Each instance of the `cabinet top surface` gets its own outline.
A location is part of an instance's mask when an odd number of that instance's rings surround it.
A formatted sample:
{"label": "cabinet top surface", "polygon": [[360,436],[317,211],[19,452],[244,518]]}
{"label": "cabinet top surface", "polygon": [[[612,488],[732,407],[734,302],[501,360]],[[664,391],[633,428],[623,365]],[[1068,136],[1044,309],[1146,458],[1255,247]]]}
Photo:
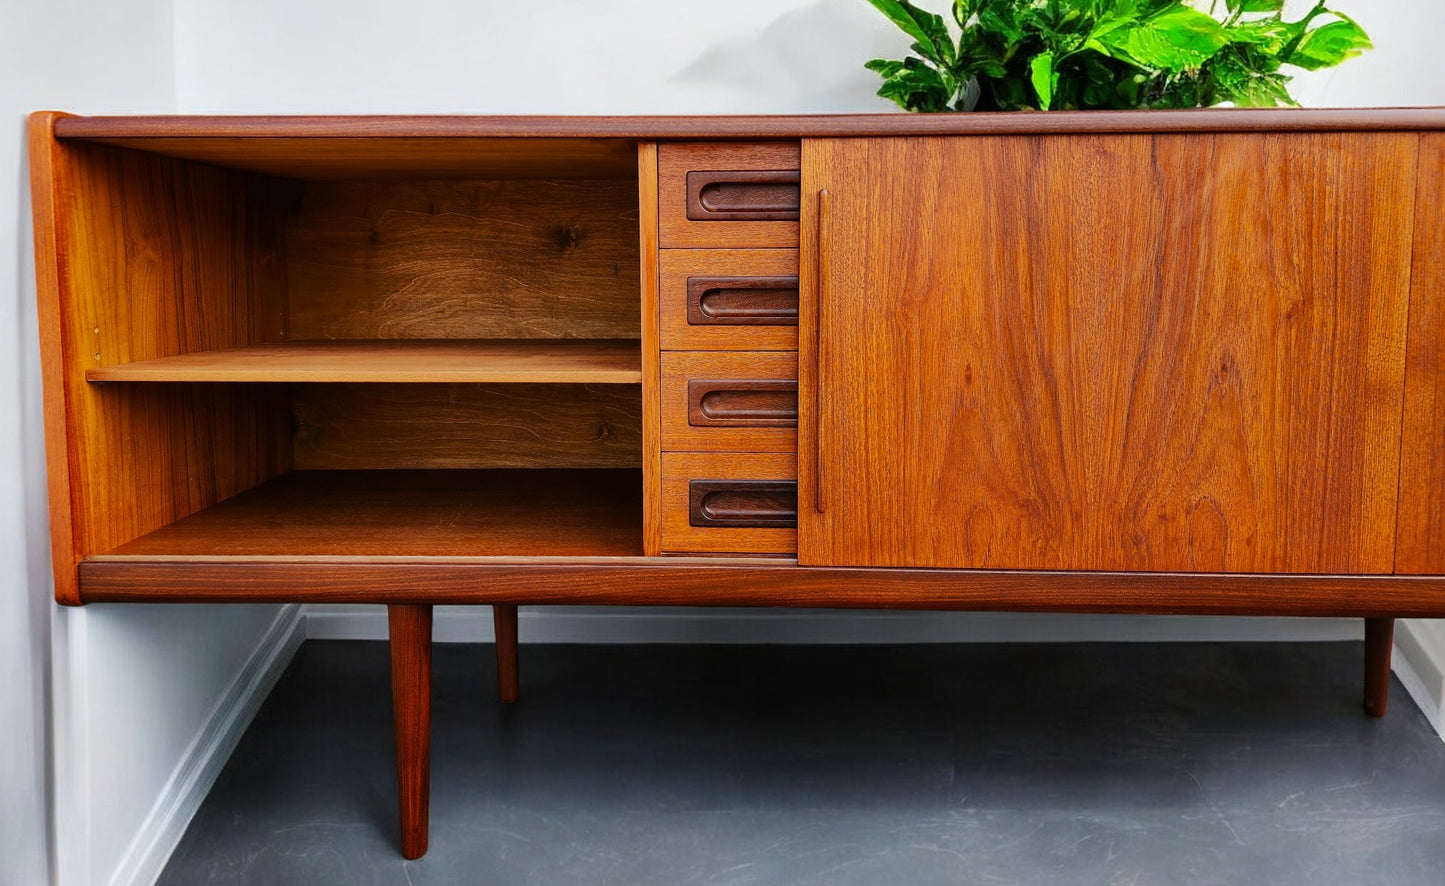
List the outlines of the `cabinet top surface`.
{"label": "cabinet top surface", "polygon": [[954,135],[1283,131],[1388,131],[1445,129],[1445,107],[1353,109],[1213,109],[1162,111],[1119,111],[914,114],[898,113],[817,115],[689,116],[148,116],[59,116],[53,129],[56,137],[93,140],[206,138],[596,138],[645,140]]}

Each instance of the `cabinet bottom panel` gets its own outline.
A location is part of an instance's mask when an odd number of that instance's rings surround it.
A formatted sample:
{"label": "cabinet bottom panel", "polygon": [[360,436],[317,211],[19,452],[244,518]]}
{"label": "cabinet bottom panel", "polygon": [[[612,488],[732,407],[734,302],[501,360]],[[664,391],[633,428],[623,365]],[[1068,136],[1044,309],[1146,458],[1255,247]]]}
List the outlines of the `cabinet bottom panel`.
{"label": "cabinet bottom panel", "polygon": [[292,471],[111,550],[108,554],[127,557],[248,556],[349,557],[546,556],[636,556],[642,554],[640,472],[632,469],[579,470],[563,469],[503,470],[464,470]]}

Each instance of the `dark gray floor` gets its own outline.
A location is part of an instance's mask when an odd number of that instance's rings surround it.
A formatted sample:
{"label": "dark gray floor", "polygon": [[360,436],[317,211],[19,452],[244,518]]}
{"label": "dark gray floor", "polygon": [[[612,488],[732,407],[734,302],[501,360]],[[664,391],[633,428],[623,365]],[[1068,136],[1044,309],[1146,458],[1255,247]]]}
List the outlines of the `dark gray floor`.
{"label": "dark gray floor", "polygon": [[248,732],[160,879],[162,884],[546,884],[1230,884],[1430,884],[1445,883],[1445,747],[1396,683],[1390,715],[1378,722],[1360,713],[1362,644],[1160,644],[861,647],[523,647],[523,701],[508,711],[495,702],[490,646],[436,646],[431,850],[421,861],[403,862],[397,851],[386,645],[379,643],[307,642]]}

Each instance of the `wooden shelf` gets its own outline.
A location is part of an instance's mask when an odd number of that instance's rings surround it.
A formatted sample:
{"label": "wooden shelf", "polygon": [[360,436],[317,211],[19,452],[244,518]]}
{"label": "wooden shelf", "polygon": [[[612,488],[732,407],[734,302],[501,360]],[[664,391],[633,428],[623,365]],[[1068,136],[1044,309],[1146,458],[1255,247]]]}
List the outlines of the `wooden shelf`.
{"label": "wooden shelf", "polygon": [[401,383],[580,383],[639,384],[641,380],[640,345],[635,340],[525,340],[448,341],[432,340],[302,341],[207,351],[88,369],[85,377],[91,382],[354,382]]}
{"label": "wooden shelf", "polygon": [[136,557],[237,556],[416,557],[499,556],[637,556],[641,554],[641,472],[634,469],[565,470],[501,470],[299,471],[289,473],[111,550],[108,555]]}

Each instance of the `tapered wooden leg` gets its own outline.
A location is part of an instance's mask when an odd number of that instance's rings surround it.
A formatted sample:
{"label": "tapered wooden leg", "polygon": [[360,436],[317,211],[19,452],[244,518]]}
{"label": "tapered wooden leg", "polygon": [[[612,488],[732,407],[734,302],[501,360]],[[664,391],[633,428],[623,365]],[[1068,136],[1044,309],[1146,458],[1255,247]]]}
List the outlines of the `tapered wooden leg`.
{"label": "tapered wooden leg", "polygon": [[498,691],[501,702],[514,703],[519,698],[518,610],[516,605],[493,604],[494,626],[498,680]]}
{"label": "tapered wooden leg", "polygon": [[428,842],[431,681],[432,606],[426,605],[390,605],[388,609],[402,854],[406,859],[417,859],[426,853]]}
{"label": "tapered wooden leg", "polygon": [[1365,681],[1364,708],[1367,713],[1376,717],[1384,716],[1386,712],[1391,674],[1391,661],[1394,627],[1394,618],[1369,618],[1365,620],[1366,629],[1365,648]]}

